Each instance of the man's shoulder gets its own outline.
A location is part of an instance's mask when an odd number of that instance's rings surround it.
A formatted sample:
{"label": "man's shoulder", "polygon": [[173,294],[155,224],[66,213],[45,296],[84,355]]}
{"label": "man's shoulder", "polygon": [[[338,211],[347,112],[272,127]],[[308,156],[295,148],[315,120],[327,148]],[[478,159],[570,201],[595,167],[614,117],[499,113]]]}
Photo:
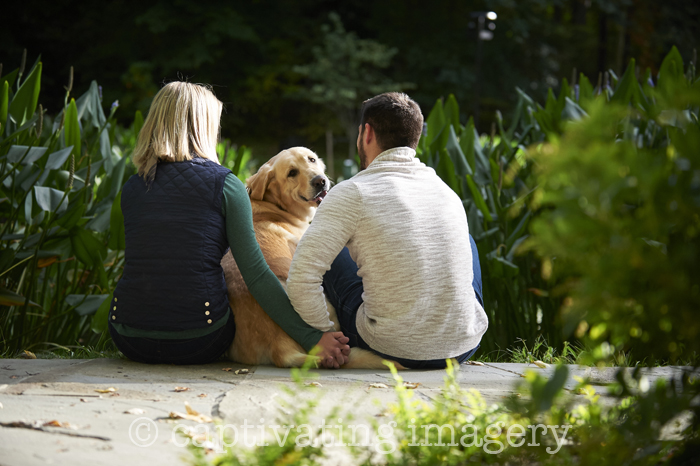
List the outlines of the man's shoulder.
{"label": "man's shoulder", "polygon": [[357,197],[358,189],[355,181],[353,177],[353,179],[344,180],[332,187],[327,196],[331,196],[336,199],[341,198],[353,198]]}

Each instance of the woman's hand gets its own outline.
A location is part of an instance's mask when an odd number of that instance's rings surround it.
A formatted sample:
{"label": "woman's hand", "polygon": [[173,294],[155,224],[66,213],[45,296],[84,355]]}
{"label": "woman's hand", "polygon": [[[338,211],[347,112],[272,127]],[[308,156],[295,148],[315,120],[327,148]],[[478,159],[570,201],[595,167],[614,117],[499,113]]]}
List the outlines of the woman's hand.
{"label": "woman's hand", "polygon": [[349,338],[344,336],[342,332],[325,332],[317,345],[321,350],[316,354],[320,359],[320,365],[325,368],[329,368],[337,369],[342,365],[346,364],[348,360],[348,356],[350,352],[350,348],[348,344]]}

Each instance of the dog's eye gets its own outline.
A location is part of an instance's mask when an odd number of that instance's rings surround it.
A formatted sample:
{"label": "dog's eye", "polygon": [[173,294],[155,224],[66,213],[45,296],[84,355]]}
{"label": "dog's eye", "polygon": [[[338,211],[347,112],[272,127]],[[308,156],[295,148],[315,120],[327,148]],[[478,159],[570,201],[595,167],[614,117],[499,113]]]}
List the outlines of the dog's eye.
{"label": "dog's eye", "polygon": [[312,157],[309,157],[308,159],[310,163],[315,163],[316,161],[316,159]]}
{"label": "dog's eye", "polygon": [[288,174],[288,177],[294,177],[298,174],[298,170],[296,169],[291,169]]}

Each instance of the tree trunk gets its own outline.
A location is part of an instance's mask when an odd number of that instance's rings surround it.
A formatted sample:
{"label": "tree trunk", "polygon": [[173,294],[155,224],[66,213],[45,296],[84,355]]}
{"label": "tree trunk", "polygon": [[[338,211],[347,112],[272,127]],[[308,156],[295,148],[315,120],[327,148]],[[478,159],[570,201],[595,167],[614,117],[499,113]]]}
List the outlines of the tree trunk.
{"label": "tree trunk", "polygon": [[327,173],[330,178],[334,180],[334,155],[333,132],[329,127],[326,131],[326,159]]}
{"label": "tree trunk", "polygon": [[354,123],[350,123],[345,126],[346,135],[348,139],[348,159],[354,160],[357,152],[357,128]]}

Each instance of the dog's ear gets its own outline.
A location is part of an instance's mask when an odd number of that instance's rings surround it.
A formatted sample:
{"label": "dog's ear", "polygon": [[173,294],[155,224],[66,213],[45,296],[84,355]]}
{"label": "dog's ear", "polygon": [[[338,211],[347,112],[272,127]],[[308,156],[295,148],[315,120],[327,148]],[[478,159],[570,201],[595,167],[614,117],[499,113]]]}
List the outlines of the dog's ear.
{"label": "dog's ear", "polygon": [[262,201],[266,190],[270,182],[272,181],[274,174],[271,163],[266,163],[259,169],[257,173],[249,177],[246,182],[246,186],[251,200],[257,200]]}

